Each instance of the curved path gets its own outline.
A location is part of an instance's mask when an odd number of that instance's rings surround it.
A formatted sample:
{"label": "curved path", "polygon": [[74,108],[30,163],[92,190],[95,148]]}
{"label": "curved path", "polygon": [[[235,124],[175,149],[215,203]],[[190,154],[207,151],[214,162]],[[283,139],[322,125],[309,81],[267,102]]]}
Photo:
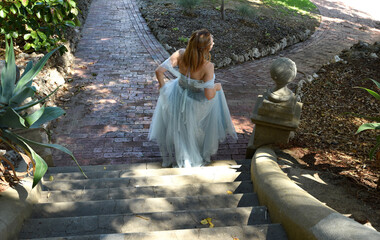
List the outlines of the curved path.
{"label": "curved path", "polygon": [[[154,71],[158,64],[168,57],[168,54],[150,32],[139,12],[136,0],[114,0],[111,5],[108,0],[93,0],[76,54],[76,76],[73,86],[77,93],[64,106],[68,114],[60,120],[53,132],[54,141],[66,146],[72,150],[82,165],[108,164],[161,161],[159,150],[156,144],[147,141],[149,126],[158,94]],[[309,40],[286,49],[279,54],[295,61],[299,70],[306,74],[311,74],[343,49],[350,46],[359,40],[370,42],[380,41],[380,14],[374,11],[379,8],[378,0],[362,0],[359,5],[356,0],[314,0],[322,15],[322,24]],[[217,78],[223,85],[234,122],[240,139],[221,144],[217,155],[213,159],[243,159],[252,128],[249,118],[257,97],[272,85],[269,73],[269,64],[279,55],[275,55],[258,60],[216,71]],[[55,152],[54,161],[57,166],[73,165],[72,161],[65,155]],[[299,73],[298,78],[303,76]]]}

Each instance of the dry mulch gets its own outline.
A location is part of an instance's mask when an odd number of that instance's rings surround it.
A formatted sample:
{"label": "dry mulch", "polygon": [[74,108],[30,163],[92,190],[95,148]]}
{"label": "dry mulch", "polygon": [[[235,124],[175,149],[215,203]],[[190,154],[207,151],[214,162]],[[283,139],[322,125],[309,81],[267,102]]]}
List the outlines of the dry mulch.
{"label": "dry mulch", "polygon": [[302,88],[303,95],[302,99],[303,105],[300,125],[296,132],[295,137],[287,145],[281,147],[291,154],[303,168],[327,172],[346,177],[355,185],[354,195],[380,212],[380,193],[379,189],[380,179],[380,149],[376,150],[373,160],[369,156],[370,150],[374,148],[379,131],[369,130],[355,134],[361,124],[374,121],[370,118],[380,118],[379,102],[365,90],[355,87],[364,87],[379,92],[380,91],[370,79],[380,82],[380,58],[373,55],[380,56],[380,42],[373,45],[360,42],[347,50],[343,51],[340,57],[343,61],[323,66],[317,73],[319,77],[310,83],[305,83]]}

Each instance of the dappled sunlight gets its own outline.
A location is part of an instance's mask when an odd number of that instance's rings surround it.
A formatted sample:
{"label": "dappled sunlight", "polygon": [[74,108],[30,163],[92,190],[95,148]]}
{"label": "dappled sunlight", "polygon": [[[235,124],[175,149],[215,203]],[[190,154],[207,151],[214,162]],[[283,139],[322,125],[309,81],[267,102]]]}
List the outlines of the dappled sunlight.
{"label": "dappled sunlight", "polygon": [[361,1],[355,0],[345,0],[341,2],[343,3],[342,4],[347,7],[345,8],[356,9],[355,14],[362,18],[368,18],[368,16],[371,16],[372,18],[380,21],[380,11],[379,13],[380,6],[380,2],[377,0],[359,0]]}
{"label": "dappled sunlight", "polygon": [[[324,1],[322,5],[316,0],[315,2],[319,7],[322,16],[325,21],[333,23],[349,25],[353,26],[354,29],[358,31],[364,31],[363,26],[366,26],[370,32],[374,35],[380,33],[379,27],[373,20],[380,21],[380,14],[377,10],[380,5],[378,1],[374,0],[370,0],[360,1],[352,0],[337,2],[339,1]],[[327,12],[330,16],[325,16]],[[334,15],[337,17],[328,17]],[[347,9],[351,9],[348,13]],[[350,33],[346,36],[349,37]],[[328,10],[328,12],[325,11]]]}
{"label": "dappled sunlight", "polygon": [[250,134],[252,133],[254,124],[252,122],[250,118],[243,116],[239,116],[233,115],[232,114],[231,119],[235,127],[235,129],[237,133]]}
{"label": "dappled sunlight", "polygon": [[302,174],[301,176],[305,178],[309,179],[321,184],[327,185],[327,183],[325,182],[320,178],[318,173],[314,173],[313,175],[309,174]]}

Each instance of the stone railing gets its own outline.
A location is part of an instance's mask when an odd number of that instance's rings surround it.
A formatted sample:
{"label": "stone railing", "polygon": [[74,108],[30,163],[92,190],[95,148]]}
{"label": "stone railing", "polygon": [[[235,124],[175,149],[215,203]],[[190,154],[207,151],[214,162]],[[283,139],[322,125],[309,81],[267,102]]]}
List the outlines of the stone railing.
{"label": "stone railing", "polygon": [[254,190],[258,195],[260,204],[267,206],[273,223],[281,223],[290,239],[295,240],[328,240],[349,239],[353,240],[370,239],[380,239],[380,233],[340,214],[319,201],[294,183],[281,169],[277,163],[277,157],[271,146],[272,144],[288,142],[290,135],[299,125],[302,103],[297,101],[297,97],[287,88],[287,84],[294,80],[297,70],[294,62],[286,58],[279,58],[273,62],[270,69],[272,78],[276,84],[274,88],[263,95],[260,95],[253,112],[252,121],[255,125],[247,151],[246,158],[252,158],[251,169],[251,177],[254,186]]}

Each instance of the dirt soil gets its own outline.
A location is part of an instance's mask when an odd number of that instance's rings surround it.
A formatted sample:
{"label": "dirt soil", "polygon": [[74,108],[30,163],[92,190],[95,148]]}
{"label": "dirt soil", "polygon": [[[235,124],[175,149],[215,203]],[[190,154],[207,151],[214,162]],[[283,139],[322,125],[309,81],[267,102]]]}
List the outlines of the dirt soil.
{"label": "dirt soil", "polygon": [[[232,54],[239,55],[244,55],[254,48],[261,49],[268,46],[272,46],[286,37],[299,35],[309,29],[311,35],[319,24],[319,18],[316,14],[310,15],[303,15],[280,6],[276,8],[262,4],[261,1],[250,2],[244,0],[238,1],[226,1],[225,20],[221,20],[220,5],[219,1],[202,1],[202,4],[191,11],[184,11],[174,0],[139,0],[140,10],[152,32],[163,45],[167,44],[172,49],[167,49],[169,53],[173,53],[175,50],[186,47],[188,39],[194,31],[202,28],[206,28],[213,34],[215,43],[212,53],[212,58],[214,63],[219,62],[226,58],[231,58]],[[242,4],[247,4],[250,3],[253,7],[250,16],[239,14],[238,7]]]}

